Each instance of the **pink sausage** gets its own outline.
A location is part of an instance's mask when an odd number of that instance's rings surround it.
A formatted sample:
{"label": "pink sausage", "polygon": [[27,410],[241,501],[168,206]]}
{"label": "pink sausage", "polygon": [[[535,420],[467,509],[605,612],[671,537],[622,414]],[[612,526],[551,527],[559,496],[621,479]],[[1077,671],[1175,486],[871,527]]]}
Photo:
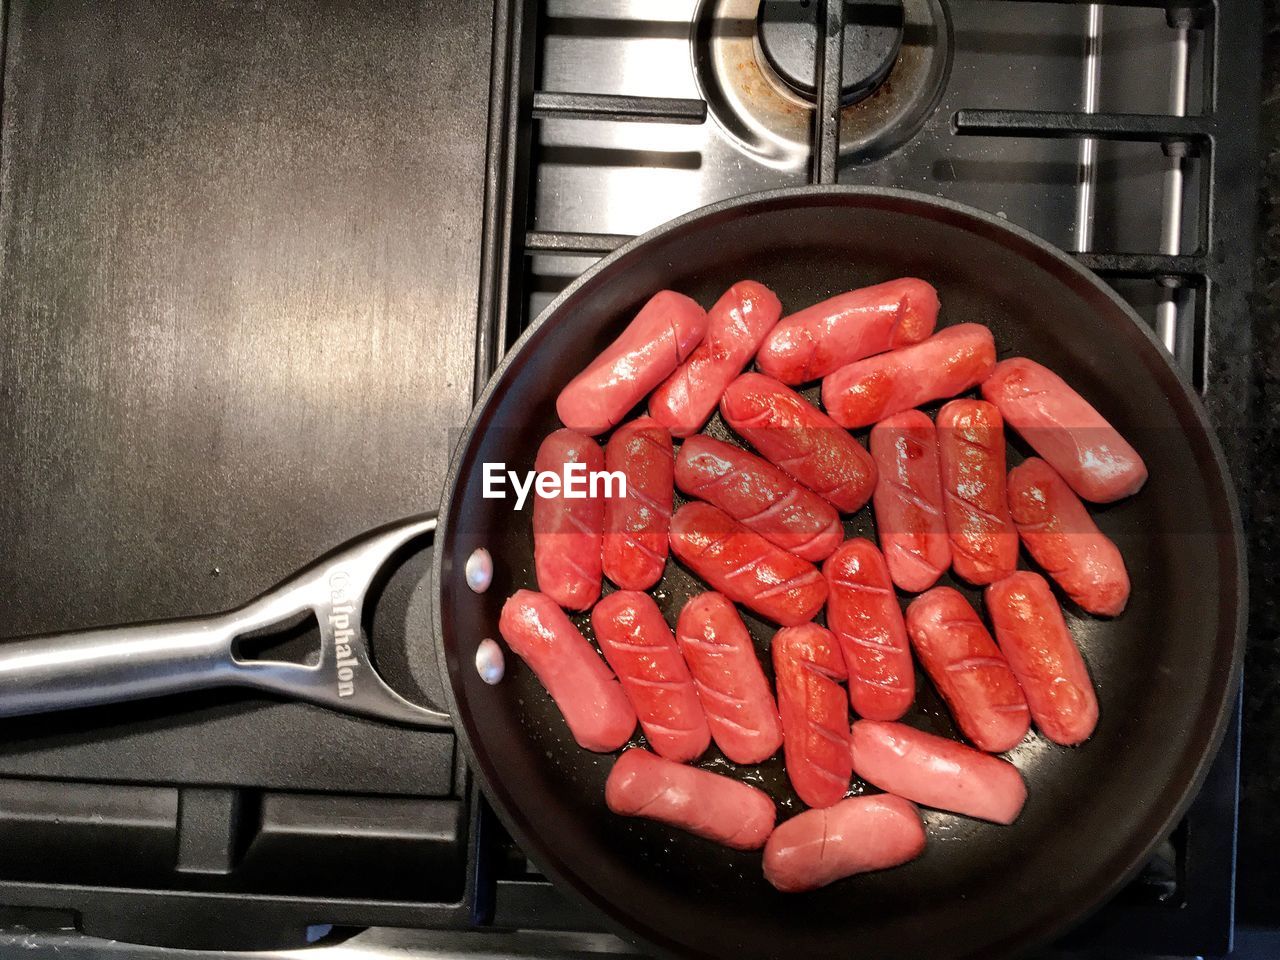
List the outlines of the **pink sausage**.
{"label": "pink sausage", "polygon": [[829,588],[827,611],[828,625],[839,641],[849,673],[849,698],[855,714],[872,719],[894,720],[902,716],[913,702],[915,693],[915,673],[904,621],[883,556],[872,541],[858,538],[847,541],[828,559],[823,569]]}
{"label": "pink sausage", "polygon": [[853,724],[851,736],[854,772],[861,778],[881,789],[925,806],[1008,825],[1016,820],[1026,800],[1026,786],[1016,767],[1009,762],[948,739],[923,732],[899,723],[859,720]]}
{"label": "pink sausage", "polygon": [[933,333],[939,308],[936,290],[924,280],[903,278],[839,294],[784,318],[767,337],[756,358],[760,371],[785,383],[794,385],[820,378],[849,363],[872,355],[921,341]]}
{"label": "pink sausage", "polygon": [[1060,745],[1073,746],[1088,740],[1096,727],[1099,710],[1094,688],[1083,659],[1066,625],[1058,604],[1044,578],[1032,572],[1020,571],[986,588],[985,601],[1000,647],[1023,690],[1035,724],[1046,737]]}
{"label": "pink sausage", "polygon": [[822,383],[822,403],[832,420],[850,429],[870,425],[894,414],[936,400],[955,396],[981,383],[995,367],[995,345],[990,331],[984,326],[968,323],[945,328],[920,343],[848,364],[827,376]]}
{"label": "pink sausage", "polygon": [[575,740],[583,748],[598,752],[612,752],[627,742],[636,726],[636,714],[615,676],[555,602],[544,594],[520,589],[502,607],[498,629],[509,647],[527,663],[560,709]]}
{"label": "pink sausage", "polygon": [[962,733],[980,749],[993,753],[1004,752],[1019,743],[1029,730],[1030,716],[1024,695],[1010,666],[968,601],[954,588],[939,586],[921,595],[908,606],[906,617],[907,630],[920,661],[950,709]]}
{"label": "pink sausage", "polygon": [[684,441],[676,461],[675,480],[682,492],[710,503],[780,547],[806,560],[819,562],[831,553],[843,539],[843,529],[838,514],[830,504],[763,459],[730,444],[698,434]]}
{"label": "pink sausage", "polygon": [[830,632],[817,624],[782,629],[773,637],[772,654],[776,679],[779,710],[783,724],[785,765],[789,779],[801,800],[811,807],[831,806],[848,792],[852,767],[848,751],[848,715],[847,698],[839,683],[847,674],[838,643]]}
{"label": "pink sausage", "polygon": [[780,717],[770,686],[764,675],[751,638],[734,605],[721,594],[710,592],[696,596],[686,603],[677,620],[676,639],[694,680],[712,734],[718,747],[731,761],[741,764],[758,763],[773,755],[782,744],[783,735]]}
{"label": "pink sausage", "polygon": [[647,594],[635,591],[617,591],[602,599],[592,611],[591,619],[597,640],[635,710],[646,737],[656,753],[673,761],[691,761],[705,752],[710,742],[710,731],[691,676],[668,625],[654,600]]}
{"label": "pink sausage", "polygon": [[[533,525],[535,570],[539,588],[563,607],[578,610],[588,609],[601,594],[601,553],[604,517],[604,503],[601,497],[570,499],[559,493],[548,498],[538,494],[535,486],[532,520]],[[534,467],[539,472],[551,472],[563,476],[566,464],[582,463],[589,474],[603,469],[604,457],[596,441],[568,429],[560,429],[551,434],[540,444]]]}
{"label": "pink sausage", "polygon": [[1055,470],[1039,458],[1029,458],[1008,474],[1008,497],[1010,512],[1023,542],[1034,559],[1083,610],[1102,616],[1117,616],[1124,608],[1130,593],[1130,582],[1122,555],[1116,545],[1098,529],[1084,505]]}
{"label": "pink sausage", "polygon": [[608,497],[605,502],[602,562],[604,575],[622,589],[646,590],[661,580],[667,559],[669,527],[674,495],[673,483],[674,457],[671,439],[666,429],[648,418],[641,418],[618,427],[605,446],[605,466],[609,472],[621,472],[626,478],[626,497]]}
{"label": "pink sausage", "polygon": [[854,438],[795,391],[773,379],[758,374],[746,373],[730,384],[721,401],[721,413],[728,424],[767,459],[846,514],[856,512],[870,499],[875,483],[875,466],[869,454]]}
{"label": "pink sausage", "polygon": [[746,279],[735,284],[709,310],[706,337],[673,374],[660,385],[650,398],[649,413],[658,422],[667,427],[674,436],[685,437],[696,433],[713,413],[725,389],[751,359],[763,339],[779,320],[781,305],[776,295],[762,284]]}
{"label": "pink sausage", "polygon": [[707,328],[707,314],[695,301],[681,294],[665,290],[657,293],[648,301],[617,339],[561,391],[556,402],[558,416],[566,426],[589,435],[602,433],[621,421],[631,409],[676,369],[702,340]]}
{"label": "pink sausage", "polygon": [[850,797],[830,807],[806,811],[776,827],[765,846],[762,869],[767,880],[781,892],[801,892],[819,888],[839,879],[860,873],[893,867],[914,859],[923,852],[926,840],[923,825],[916,809],[909,801],[891,794]]}
{"label": "pink sausage", "polygon": [[771,799],[762,791],[731,778],[666,760],[640,749],[628,749],[619,757],[606,780],[605,798],[608,809],[619,815],[645,817],[663,822],[732,848],[744,850],[760,849],[773,831],[777,810]]}
{"label": "pink sausage", "polygon": [[822,607],[827,595],[827,583],[813,565],[774,545],[716,508],[704,503],[690,502],[676,511],[671,524],[671,548],[677,558],[716,590],[763,617],[785,626],[794,626],[811,620]]}
{"label": "pink sausage", "polygon": [[908,410],[877,423],[870,432],[870,450],[877,467],[877,479],[873,501],[877,533],[892,580],[902,590],[917,593],[932,587],[951,562],[951,549],[946,526],[936,430],[928,416],[917,410]]}
{"label": "pink sausage", "polygon": [[1055,373],[1029,359],[1019,357],[1000,362],[982,386],[983,397],[998,406],[1004,418],[1050,466],[1054,468],[1081,498],[1094,502],[1111,502],[1135,493],[1143,486],[1148,474],[1142,458],[1106,419]]}
{"label": "pink sausage", "polygon": [[958,576],[973,584],[988,584],[1013,572],[1017,564],[1018,536],[1009,513],[1006,492],[1006,463],[1003,424],[998,409],[984,401],[963,399],[949,402],[938,412],[937,423],[945,514],[950,541],[953,567]]}

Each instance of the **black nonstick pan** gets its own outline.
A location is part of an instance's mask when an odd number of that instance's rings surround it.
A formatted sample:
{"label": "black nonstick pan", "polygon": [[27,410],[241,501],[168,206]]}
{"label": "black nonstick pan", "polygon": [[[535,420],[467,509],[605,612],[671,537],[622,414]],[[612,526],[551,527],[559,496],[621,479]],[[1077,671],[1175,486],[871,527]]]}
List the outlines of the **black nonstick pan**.
{"label": "black nonstick pan", "polygon": [[[1059,934],[1114,893],[1177,823],[1220,741],[1240,668],[1245,610],[1243,558],[1238,512],[1220,453],[1200,405],[1141,322],[1111,290],[1064,254],[1001,220],[955,204],[901,191],[805,187],[755,195],[708,207],[677,219],[603,259],[562,294],[512,349],[479,400],[453,465],[436,540],[436,629],[453,699],[449,707],[473,770],[498,814],[530,857],[564,888],[586,899],[627,934],[655,951],[699,957],[973,958],[1003,957]],[[577,748],[552,702],[526,667],[510,654],[503,683],[487,687],[473,666],[477,642],[495,636],[501,603],[517,588],[534,585],[530,518],[505,500],[482,497],[482,465],[487,461],[530,470],[541,438],[558,426],[553,403],[560,389],[613,339],[653,291],[672,287],[709,306],[733,281],[751,277],[775,289],[788,313],[849,288],[907,275],[920,276],[939,288],[942,325],[977,321],[993,329],[1001,356],[1025,355],[1047,364],[1072,384],[1133,442],[1150,467],[1150,481],[1138,496],[1093,512],[1101,528],[1120,544],[1134,582],[1130,607],[1116,620],[1093,619],[1066,603],[1067,617],[1097,684],[1102,718],[1093,740],[1075,749],[1057,747],[1032,734],[1010,754],[1029,784],[1029,802],[1017,823],[1007,828],[926,810],[929,843],[923,857],[897,869],[855,877],[805,895],[779,894],[762,878],[759,853],[733,852],[659,824],[615,817],[603,805],[603,785],[613,759]],[[760,785],[776,799],[782,819],[801,811],[776,757],[759,768],[735,768],[712,750],[700,763]],[[672,560],[655,595],[670,623],[690,596],[706,588]],[[924,679],[908,723],[955,737],[950,717]],[[476,595],[464,584],[463,563],[477,546],[490,549],[497,567],[492,589]],[[771,626],[748,620],[767,670]],[[869,508],[847,521],[849,535],[873,534]],[[1012,440],[1011,463],[1027,453]],[[729,436],[717,417],[707,429]]]}

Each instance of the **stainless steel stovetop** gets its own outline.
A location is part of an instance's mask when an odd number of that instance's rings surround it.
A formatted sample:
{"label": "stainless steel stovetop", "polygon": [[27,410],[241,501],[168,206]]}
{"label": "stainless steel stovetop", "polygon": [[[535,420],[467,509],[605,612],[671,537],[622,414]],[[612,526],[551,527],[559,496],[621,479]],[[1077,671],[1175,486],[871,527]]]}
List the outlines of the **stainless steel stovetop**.
{"label": "stainless steel stovetop", "polygon": [[[823,179],[924,191],[992,211],[1072,251],[1114,285],[1157,332],[1209,406],[1238,479],[1245,475],[1249,322],[1245,298],[1250,260],[1255,92],[1243,67],[1257,62],[1254,16],[1229,3],[1131,0],[1110,5],[1022,0],[857,0],[844,7],[855,82],[890,65],[884,81],[838,113],[839,161]],[[498,356],[566,284],[623,240],[716,199],[814,181],[815,98],[782,79],[819,58],[820,33],[776,31],[817,14],[824,0],[770,0],[770,40],[763,41],[753,0],[496,0],[484,206],[469,196],[466,211],[482,222],[478,300],[447,304],[479,318],[474,328],[439,331],[454,355],[457,335],[475,339],[475,383],[483,383]],[[478,802],[460,765],[450,788],[467,812],[464,896],[433,914],[453,929],[330,929],[323,899],[293,898],[290,917],[314,920],[316,947],[237,956],[347,958],[477,956],[571,957],[630,951],[591,915],[553,890]],[[1094,954],[1219,953],[1231,942],[1238,741],[1231,735],[1199,801],[1144,875],[1070,947]],[[73,958],[170,956],[168,951],[103,941],[66,931],[28,933],[19,912],[2,923],[0,954],[36,950]],[[227,0],[236,13],[271,19],[264,0]],[[469,249],[448,269],[451,279],[469,270]],[[433,55],[484,58],[489,50],[468,48]],[[423,145],[424,164],[451,162]],[[424,124],[452,124],[447,109]],[[403,30],[374,18],[393,37]]]}

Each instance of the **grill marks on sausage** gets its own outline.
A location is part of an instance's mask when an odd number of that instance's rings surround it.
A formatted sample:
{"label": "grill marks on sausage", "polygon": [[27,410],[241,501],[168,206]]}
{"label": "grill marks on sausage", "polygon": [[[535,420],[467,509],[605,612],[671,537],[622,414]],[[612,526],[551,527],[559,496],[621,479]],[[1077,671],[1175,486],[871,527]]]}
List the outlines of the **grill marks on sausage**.
{"label": "grill marks on sausage", "polygon": [[778,683],[779,706],[785,734],[784,743],[787,772],[798,795],[811,807],[828,806],[840,800],[848,788],[852,767],[850,754],[847,698],[839,683],[848,676],[835,636],[815,623],[801,626],[780,630],[773,639],[773,656]]}
{"label": "grill marks on sausage", "polygon": [[592,623],[605,656],[617,675],[655,752],[671,760],[688,761],[702,754],[710,743],[710,731],[692,679],[671,632],[655,602],[648,594],[636,591],[617,591],[598,603],[592,613]]}

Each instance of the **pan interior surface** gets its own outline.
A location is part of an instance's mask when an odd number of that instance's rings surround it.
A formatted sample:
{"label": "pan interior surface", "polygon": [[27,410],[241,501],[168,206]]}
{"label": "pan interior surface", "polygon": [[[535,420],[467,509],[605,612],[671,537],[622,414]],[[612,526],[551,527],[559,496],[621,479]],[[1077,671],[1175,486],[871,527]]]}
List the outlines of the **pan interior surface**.
{"label": "pan interior surface", "polygon": [[[773,192],[709,208],[662,228],[592,268],[526,333],[483,395],[453,469],[437,550],[437,619],[459,733],[482,786],[515,837],[538,865],[651,946],[679,955],[740,957],[989,958],[1044,940],[1088,913],[1139,866],[1185,808],[1218,741],[1238,669],[1243,604],[1237,522],[1220,457],[1197,404],[1131,313],[1104,286],[1047,246],[978,212],[906,193],[836,189]],[[1003,827],[924,810],[929,842],[922,857],[897,869],[850,878],[809,894],[783,895],[762,879],[759,853],[735,852],[653,822],[615,817],[603,805],[603,785],[614,758],[578,749],[537,678],[512,655],[504,683],[487,687],[472,666],[477,642],[495,636],[501,603],[518,587],[535,587],[529,512],[515,513],[513,501],[482,497],[482,464],[502,461],[510,470],[531,470],[539,440],[558,426],[553,403],[560,389],[616,336],[653,291],[674,288],[709,306],[732,282],[749,277],[772,287],[789,313],[844,290],[903,276],[918,276],[938,287],[943,325],[977,321],[993,329],[1001,358],[1023,354],[1054,369],[1095,405],[1140,451],[1151,477],[1137,497],[1091,511],[1100,527],[1121,546],[1134,586],[1129,608],[1115,620],[1090,618],[1068,602],[1063,607],[1097,686],[1102,716],[1094,738],[1078,749],[1056,747],[1034,733],[1010,754],[1028,783],[1029,801],[1016,825]],[[802,810],[776,757],[757,768],[735,768],[712,748],[700,765],[750,781],[773,795],[782,820]],[[655,597],[671,625],[687,598],[707,589],[671,559]],[[955,737],[949,715],[924,677],[907,723]],[[462,583],[462,562],[477,545],[492,551],[497,575],[489,592],[475,596]],[[771,625],[746,617],[767,672]],[[847,535],[873,535],[870,507],[847,519]],[[1011,438],[1010,465],[1029,452]],[[733,439],[716,417],[707,432]],[[960,586],[980,610],[979,592]],[[875,792],[854,779],[852,792]]]}

